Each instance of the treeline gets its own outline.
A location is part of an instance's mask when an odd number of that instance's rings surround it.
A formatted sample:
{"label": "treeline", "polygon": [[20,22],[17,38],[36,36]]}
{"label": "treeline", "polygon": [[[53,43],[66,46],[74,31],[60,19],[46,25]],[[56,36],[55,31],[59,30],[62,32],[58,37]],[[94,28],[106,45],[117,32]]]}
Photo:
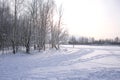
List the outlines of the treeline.
{"label": "treeline", "polygon": [[76,45],[80,45],[78,44],[83,45],[120,45],[120,38],[116,37],[115,39],[104,39],[106,40],[102,39],[96,40],[93,38],[82,37],[76,38],[75,36],[71,36],[68,43],[71,44]]}
{"label": "treeline", "polygon": [[21,46],[26,48],[26,53],[30,53],[30,50],[31,46],[34,46],[35,51],[36,49],[40,51],[41,50],[45,50],[46,48],[45,44],[51,44],[51,48],[54,48],[59,49],[60,42],[64,41],[67,37],[67,29],[66,31],[63,27],[62,29],[62,17],[63,13],[62,6],[61,6],[58,8],[53,0],[0,0],[0,49],[2,50],[6,48],[11,47],[13,51],[14,55],[18,50],[20,45]]}

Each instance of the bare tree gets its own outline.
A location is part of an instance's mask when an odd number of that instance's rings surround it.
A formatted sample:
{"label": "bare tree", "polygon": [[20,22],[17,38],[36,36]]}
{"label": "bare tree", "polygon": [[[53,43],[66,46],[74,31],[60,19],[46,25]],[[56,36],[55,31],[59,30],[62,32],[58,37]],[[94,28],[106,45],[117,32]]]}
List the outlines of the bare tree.
{"label": "bare tree", "polygon": [[38,22],[37,24],[38,16],[38,1],[40,0],[32,0],[32,2],[30,4],[29,9],[28,7],[30,15],[29,17],[31,18],[31,22],[32,32],[33,33],[32,36],[32,40],[34,45],[34,49],[36,49],[36,47],[35,47],[37,43],[36,44],[37,40],[37,26]]}
{"label": "bare tree", "polygon": [[58,36],[57,34],[58,38],[57,44],[58,46],[58,50],[60,47],[60,34],[63,32],[61,31],[62,21],[63,11],[62,4],[59,8],[58,13],[58,26],[57,24],[58,28]]}
{"label": "bare tree", "polygon": [[57,48],[57,45],[56,47],[57,41],[56,43],[57,39],[56,41],[57,34],[57,30],[56,32],[57,28],[56,30],[57,26],[56,21],[54,19],[54,15],[57,15],[55,13],[56,9],[55,11],[56,7],[56,6],[54,2],[51,3],[51,8],[49,14],[49,19],[50,33],[51,35],[50,36],[51,40],[50,38],[51,47],[54,48],[58,49]]}
{"label": "bare tree", "polygon": [[46,38],[48,39],[47,36],[48,31],[49,33],[50,24],[50,20],[52,17],[51,16],[54,5],[54,1],[52,0],[48,0],[46,1],[41,4],[40,3],[41,8],[39,8],[40,13],[39,14],[40,19],[39,20],[40,25],[39,26],[39,30],[40,28],[39,33],[39,37],[40,35],[39,40],[39,49],[44,49],[45,51]]}
{"label": "bare tree", "polygon": [[10,45],[9,44],[10,41],[9,41],[11,29],[10,26],[11,28],[11,18],[12,16],[10,12],[10,8],[7,1],[3,0],[1,0],[0,3],[0,46],[3,50],[4,52],[4,48]]}
{"label": "bare tree", "polygon": [[[63,16],[63,9],[62,9],[62,5],[59,8],[57,13],[56,10],[54,10],[54,9],[56,9],[57,7],[56,7],[53,9],[53,12],[51,13],[51,18],[50,19],[51,19],[50,22],[51,25],[50,26],[51,26],[51,45],[52,45],[52,48],[55,48],[58,50],[60,48],[60,45],[61,43],[65,42],[65,39],[67,41],[66,39],[68,38],[68,33],[66,29],[62,27],[62,16]],[[54,18],[54,15],[57,15],[58,19],[55,20],[53,19]],[[58,13],[58,14],[57,14]]]}
{"label": "bare tree", "polygon": [[15,0],[13,1],[14,5],[14,16],[13,23],[14,21],[13,26],[12,30],[13,28],[12,33],[12,37],[11,41],[12,43],[13,53],[15,54],[18,48],[18,42],[19,42],[18,38],[17,34],[18,36],[18,28],[17,30],[18,26],[18,14],[20,13],[20,9],[21,5],[22,4],[24,0]]}
{"label": "bare tree", "polygon": [[28,16],[24,16],[24,19],[22,23],[23,23],[22,33],[23,31],[22,38],[22,42],[26,49],[26,53],[30,53],[30,47],[31,43],[32,29],[31,21],[29,17]]}

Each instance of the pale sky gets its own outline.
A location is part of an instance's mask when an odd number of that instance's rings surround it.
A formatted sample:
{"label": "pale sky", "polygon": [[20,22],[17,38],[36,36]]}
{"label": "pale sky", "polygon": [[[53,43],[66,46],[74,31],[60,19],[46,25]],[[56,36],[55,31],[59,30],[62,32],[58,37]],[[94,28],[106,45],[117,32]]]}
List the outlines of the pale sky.
{"label": "pale sky", "polygon": [[63,5],[63,18],[65,26],[67,27],[70,34],[72,35],[79,36],[94,37],[98,39],[103,38],[103,39],[108,38],[113,38],[117,36],[120,37],[120,0],[55,0],[58,5],[62,3]]}

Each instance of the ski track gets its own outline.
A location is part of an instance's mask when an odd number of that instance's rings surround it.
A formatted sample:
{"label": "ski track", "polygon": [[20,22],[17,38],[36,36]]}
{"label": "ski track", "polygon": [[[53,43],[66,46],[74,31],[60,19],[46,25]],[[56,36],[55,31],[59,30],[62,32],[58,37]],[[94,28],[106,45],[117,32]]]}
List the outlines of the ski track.
{"label": "ski track", "polygon": [[[118,47],[110,47],[110,49],[105,47],[104,48],[95,46],[91,47],[84,47],[86,46],[80,47],[74,47],[76,48],[68,47],[64,46],[61,50],[58,51],[54,50],[48,50],[44,52],[38,53],[40,52],[33,52],[33,53],[29,55],[25,54],[21,54],[19,53],[14,55],[12,54],[0,55],[0,80],[120,80],[120,48]],[[118,60],[118,63],[109,63],[97,62],[97,60],[107,59],[111,58],[110,59],[112,58],[110,57],[115,58],[115,61]],[[94,55],[91,56],[91,54],[94,54],[96,51],[101,52],[103,52],[103,54]],[[87,55],[90,55],[90,56],[87,57]]]}

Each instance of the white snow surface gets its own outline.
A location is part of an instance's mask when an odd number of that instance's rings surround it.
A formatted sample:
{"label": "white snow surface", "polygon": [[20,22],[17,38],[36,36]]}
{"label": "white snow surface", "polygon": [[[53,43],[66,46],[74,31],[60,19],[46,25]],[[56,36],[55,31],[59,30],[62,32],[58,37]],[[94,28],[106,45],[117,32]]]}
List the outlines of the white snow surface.
{"label": "white snow surface", "polygon": [[49,49],[45,51],[37,52],[39,51],[31,51],[31,54],[26,54],[22,52],[20,52],[16,54],[15,55],[11,53],[7,54],[1,54],[0,57],[0,80],[120,80],[120,46],[87,46],[81,45],[75,46],[75,48],[72,47],[72,45],[62,45],[60,50],[50,49]]}

